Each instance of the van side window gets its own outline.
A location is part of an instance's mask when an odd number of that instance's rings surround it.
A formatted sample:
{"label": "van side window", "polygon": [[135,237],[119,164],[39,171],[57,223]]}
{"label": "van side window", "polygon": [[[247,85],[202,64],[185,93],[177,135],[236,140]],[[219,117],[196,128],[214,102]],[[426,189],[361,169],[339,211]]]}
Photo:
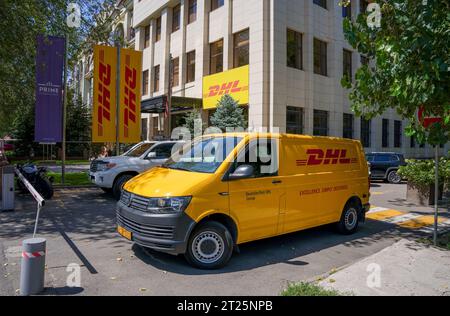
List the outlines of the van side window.
{"label": "van side window", "polygon": [[254,170],[254,178],[271,177],[278,176],[278,170],[279,166],[278,161],[278,152],[277,141],[272,139],[271,140],[265,139],[259,139],[250,142],[247,146],[245,150],[245,155],[243,151],[239,155],[236,163],[235,164],[235,169],[242,165],[249,165],[253,166]]}

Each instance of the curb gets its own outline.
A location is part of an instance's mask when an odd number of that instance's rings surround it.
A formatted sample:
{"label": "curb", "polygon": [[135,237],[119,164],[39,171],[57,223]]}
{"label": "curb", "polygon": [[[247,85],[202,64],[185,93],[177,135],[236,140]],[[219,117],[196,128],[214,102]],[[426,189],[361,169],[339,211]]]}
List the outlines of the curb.
{"label": "curb", "polygon": [[93,185],[80,185],[76,186],[62,185],[55,185],[53,186],[54,190],[59,190],[76,189],[88,189],[97,188],[97,186]]}

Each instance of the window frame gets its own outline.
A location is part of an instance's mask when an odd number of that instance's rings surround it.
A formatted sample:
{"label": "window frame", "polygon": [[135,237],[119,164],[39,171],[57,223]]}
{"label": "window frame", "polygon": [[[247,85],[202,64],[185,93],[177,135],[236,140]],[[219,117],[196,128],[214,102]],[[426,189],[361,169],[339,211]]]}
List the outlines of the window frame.
{"label": "window frame", "polygon": [[328,43],[317,38],[314,38],[313,47],[313,53],[314,73],[320,75],[324,76],[328,76]]}
{"label": "window frame", "polygon": [[156,65],[155,67],[154,65],[153,79],[153,83],[152,87],[153,89],[153,93],[156,93],[160,91],[160,65]]}
{"label": "window frame", "polygon": [[[225,40],[221,39],[217,41],[216,42],[210,43],[210,75],[220,73],[224,71],[224,41]],[[221,43],[221,51],[220,53],[216,52],[214,55],[213,47],[218,44]],[[213,60],[216,61],[215,66],[216,64],[216,66],[213,72]],[[221,56],[221,61],[218,57]],[[219,61],[220,60],[220,63],[216,62]],[[220,67],[217,66],[220,65]]]}
{"label": "window frame", "polygon": [[[248,28],[234,34],[233,35],[233,67],[236,68],[244,66],[249,65],[250,59],[250,32],[249,28]],[[242,52],[246,47],[247,49],[247,57],[246,55],[247,62],[243,64],[240,64],[240,58],[239,52]],[[240,42],[236,41],[238,40],[240,35],[244,34],[247,33],[247,38]]]}
{"label": "window frame", "polygon": [[224,0],[211,0],[211,12],[212,12],[224,6],[225,2]]}
{"label": "window frame", "polygon": [[[313,135],[316,136],[329,136],[329,126],[330,122],[329,117],[329,111],[315,109],[313,115]],[[317,121],[325,120],[326,125],[325,127],[316,125]],[[327,115],[325,116],[320,116],[322,115]]]}
{"label": "window frame", "polygon": [[179,4],[172,8],[172,33],[174,33],[180,30],[181,28],[181,4]]}
{"label": "window frame", "polygon": [[188,24],[194,23],[197,19],[197,0],[189,0],[188,5]]}
{"label": "window frame", "polygon": [[[343,138],[351,139],[354,139],[355,135],[355,124],[354,115],[349,113],[343,113],[343,134],[342,132]],[[346,122],[348,123],[348,119],[350,119],[350,128],[349,126],[345,126],[347,125]],[[349,132],[351,136],[352,137],[347,137],[348,135]]]}
{"label": "window frame", "polygon": [[[286,47],[287,51],[286,55],[287,61],[287,67],[302,70],[304,69],[303,60],[303,33],[288,28],[286,34]],[[290,49],[294,49],[293,55],[295,59],[294,63],[292,64],[290,63],[291,59],[290,53]],[[294,35],[294,43],[292,43],[292,47],[290,46],[289,39],[290,35]]]}
{"label": "window frame", "polygon": [[149,70],[147,69],[148,70],[144,70],[142,76],[142,95],[144,96],[149,95]]}
{"label": "window frame", "polygon": [[[361,118],[361,131],[360,136],[361,144],[362,144],[364,148],[371,148],[372,146],[372,120],[367,120],[363,118]],[[367,130],[363,127],[365,127],[365,123],[367,123]]]}
{"label": "window frame", "polygon": [[[304,108],[300,107],[291,106],[287,106],[286,109],[286,133],[296,135],[300,135],[304,134],[304,121],[305,113]],[[289,115],[296,116],[297,116],[298,121],[297,123],[297,119],[294,124],[289,124],[294,122],[293,121],[289,121]],[[293,129],[289,128],[293,127]],[[292,130],[297,129],[294,131]],[[295,123],[295,127],[292,126],[294,126]]]}
{"label": "window frame", "polygon": [[[196,71],[196,52],[194,49],[193,51],[187,52],[186,55],[186,83],[196,82],[195,81],[196,77],[195,73]],[[193,56],[193,59],[189,58]],[[192,60],[193,60],[193,64],[192,61]]]}
{"label": "window frame", "polygon": [[353,82],[353,52],[347,49],[343,49],[343,77],[346,75],[350,82]]}
{"label": "window frame", "polygon": [[155,32],[155,43],[160,41],[162,37],[162,18],[160,15],[156,20],[155,25],[156,23]]}

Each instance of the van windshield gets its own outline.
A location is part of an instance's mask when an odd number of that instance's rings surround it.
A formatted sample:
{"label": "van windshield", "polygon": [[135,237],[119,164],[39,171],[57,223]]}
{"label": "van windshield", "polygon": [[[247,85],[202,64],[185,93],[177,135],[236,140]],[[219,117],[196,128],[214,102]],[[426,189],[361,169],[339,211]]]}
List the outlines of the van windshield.
{"label": "van windshield", "polygon": [[162,166],[165,168],[203,173],[215,173],[220,166],[230,154],[233,150],[242,140],[242,138],[236,137],[213,137],[211,138],[204,138],[194,141],[191,145],[184,148],[181,154],[174,155]]}

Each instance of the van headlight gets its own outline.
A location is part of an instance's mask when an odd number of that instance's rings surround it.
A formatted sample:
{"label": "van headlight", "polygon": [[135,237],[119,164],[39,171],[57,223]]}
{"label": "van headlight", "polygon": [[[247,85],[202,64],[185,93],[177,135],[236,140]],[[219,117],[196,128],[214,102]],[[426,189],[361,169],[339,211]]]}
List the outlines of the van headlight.
{"label": "van headlight", "polygon": [[148,212],[156,214],[172,214],[181,213],[185,211],[188,206],[190,202],[192,197],[173,197],[171,198],[151,198],[147,208]]}

